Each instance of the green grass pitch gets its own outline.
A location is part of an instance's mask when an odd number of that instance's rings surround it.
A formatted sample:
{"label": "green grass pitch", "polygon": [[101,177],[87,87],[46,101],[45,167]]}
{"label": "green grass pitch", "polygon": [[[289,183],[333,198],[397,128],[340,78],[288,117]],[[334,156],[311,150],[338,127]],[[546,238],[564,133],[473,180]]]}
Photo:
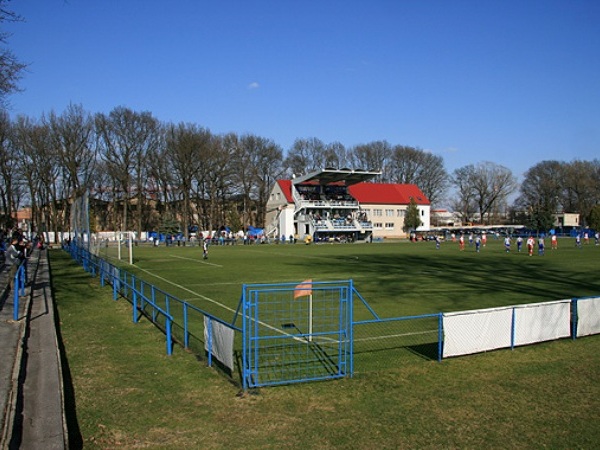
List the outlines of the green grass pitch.
{"label": "green grass pitch", "polygon": [[[600,261],[600,247],[592,243],[576,249],[574,239],[562,238],[557,250],[546,249],[545,255],[528,256],[526,251],[517,252],[515,242],[510,253],[505,252],[502,239],[490,239],[478,254],[473,246],[466,245],[464,251],[459,251],[458,243],[444,242],[438,250],[433,242],[410,243],[405,241],[367,244],[303,244],[210,246],[209,259],[203,260],[201,247],[134,246],[134,266],[127,265],[126,248],[122,252],[120,266],[169,293],[225,320],[231,319],[238,304],[243,284],[297,282],[305,280],[324,281],[352,279],[356,288],[380,317],[394,317],[474,309],[600,295],[600,278],[597,274]],[[115,262],[116,248],[102,248],[100,255]],[[366,309],[355,308],[355,320],[371,319]]]}

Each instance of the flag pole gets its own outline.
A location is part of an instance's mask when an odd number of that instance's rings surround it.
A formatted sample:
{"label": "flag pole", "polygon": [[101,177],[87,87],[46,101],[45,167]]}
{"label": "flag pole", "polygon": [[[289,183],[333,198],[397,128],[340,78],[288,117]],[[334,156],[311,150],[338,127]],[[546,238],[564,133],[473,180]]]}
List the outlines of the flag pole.
{"label": "flag pole", "polygon": [[308,341],[310,342],[312,341],[313,325],[313,301],[312,288],[309,297],[309,332]]}

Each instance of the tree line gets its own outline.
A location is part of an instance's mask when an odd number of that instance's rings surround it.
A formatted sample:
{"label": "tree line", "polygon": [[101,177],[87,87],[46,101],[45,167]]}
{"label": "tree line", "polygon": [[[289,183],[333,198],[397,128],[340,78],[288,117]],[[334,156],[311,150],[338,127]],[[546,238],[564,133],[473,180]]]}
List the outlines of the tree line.
{"label": "tree line", "polygon": [[[73,199],[88,192],[96,229],[145,231],[161,229],[167,223],[175,223],[185,235],[194,225],[201,229],[216,229],[224,225],[240,230],[248,226],[263,226],[270,191],[277,179],[291,177],[328,167],[341,168],[348,167],[382,171],[374,182],[405,183],[416,184],[435,206],[446,200],[449,189],[454,188],[448,204],[468,222],[475,216],[482,223],[494,223],[502,212],[512,211],[513,219],[537,229],[549,229],[553,213],[560,211],[579,212],[587,223],[592,224],[600,201],[600,161],[543,161],[530,168],[520,185],[509,169],[495,163],[483,162],[462,167],[449,174],[441,157],[418,148],[376,141],[347,148],[339,142],[327,144],[317,138],[297,139],[286,152],[272,140],[251,134],[215,134],[197,124],[160,122],[149,112],[137,112],[125,107],[117,107],[108,113],[88,113],[81,105],[70,105],[60,114],[52,112],[37,119],[22,115],[12,120],[5,110],[0,115],[0,222],[5,229],[12,226],[15,211],[24,206],[31,206],[33,226],[38,230],[69,231],[69,208]],[[517,191],[521,193],[512,205],[507,205],[507,198]]]}

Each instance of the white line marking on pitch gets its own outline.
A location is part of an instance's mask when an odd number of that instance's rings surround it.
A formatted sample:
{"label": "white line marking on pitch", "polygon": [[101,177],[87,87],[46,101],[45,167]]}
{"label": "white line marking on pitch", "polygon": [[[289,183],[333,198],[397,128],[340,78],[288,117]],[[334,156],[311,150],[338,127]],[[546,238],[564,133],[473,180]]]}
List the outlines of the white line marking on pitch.
{"label": "white line marking on pitch", "polygon": [[166,282],[195,296],[199,297],[203,299],[219,306],[227,310],[235,313],[235,310],[217,301],[202,295],[183,286],[179,284],[173,282],[165,278],[155,274],[148,270],[144,269],[138,267],[138,269],[154,277]]}
{"label": "white line marking on pitch", "polygon": [[[236,310],[224,305],[217,301],[200,294],[189,289],[183,286],[173,282],[167,279],[152,273],[146,269],[138,268],[140,270],[152,276],[160,279],[183,290],[212,303],[225,309],[236,314]],[[261,321],[258,321],[258,323],[264,326],[285,336],[291,337],[295,340],[303,342],[306,342],[306,340],[285,332],[271,325]],[[251,317],[250,316],[250,320],[255,321],[257,320]]]}
{"label": "white line marking on pitch", "polygon": [[208,265],[222,268],[223,266],[218,264],[214,264],[206,261],[192,258],[185,257],[173,255],[169,255],[173,258],[175,258],[192,261],[199,263]]}

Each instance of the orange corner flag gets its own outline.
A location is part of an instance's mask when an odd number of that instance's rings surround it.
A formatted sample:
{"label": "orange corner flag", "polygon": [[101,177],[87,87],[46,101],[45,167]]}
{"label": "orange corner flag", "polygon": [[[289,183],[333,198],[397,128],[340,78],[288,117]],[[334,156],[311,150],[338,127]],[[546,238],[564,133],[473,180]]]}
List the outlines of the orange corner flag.
{"label": "orange corner flag", "polygon": [[294,299],[304,296],[308,296],[312,295],[312,279],[309,279],[304,281],[295,287],[294,295]]}

